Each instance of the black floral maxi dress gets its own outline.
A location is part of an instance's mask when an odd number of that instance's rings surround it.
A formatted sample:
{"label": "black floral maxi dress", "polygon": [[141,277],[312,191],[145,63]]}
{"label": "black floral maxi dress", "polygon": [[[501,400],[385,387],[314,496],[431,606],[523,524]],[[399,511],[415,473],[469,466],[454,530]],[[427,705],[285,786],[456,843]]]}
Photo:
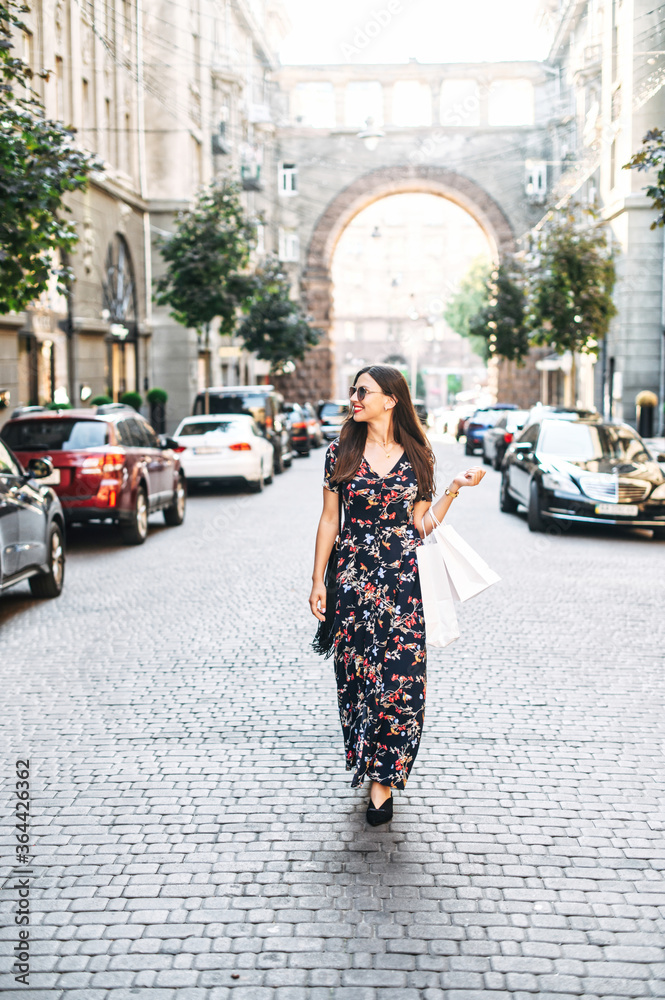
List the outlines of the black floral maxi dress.
{"label": "black floral maxi dress", "polygon": [[[338,587],[335,620],[334,660],[340,716],[345,744],[347,770],[354,770],[352,786],[362,785],[365,778],[399,789],[404,788],[419,748],[424,717],[426,684],[426,657],[425,630],[416,554],[421,539],[413,521],[413,506],[420,498],[417,481],[409,460],[404,453],[386,476],[377,475],[364,457],[353,479],[342,486],[344,518],[337,578]],[[338,439],[329,446],[326,456],[324,486],[337,494],[339,487],[330,485],[338,449]]]}

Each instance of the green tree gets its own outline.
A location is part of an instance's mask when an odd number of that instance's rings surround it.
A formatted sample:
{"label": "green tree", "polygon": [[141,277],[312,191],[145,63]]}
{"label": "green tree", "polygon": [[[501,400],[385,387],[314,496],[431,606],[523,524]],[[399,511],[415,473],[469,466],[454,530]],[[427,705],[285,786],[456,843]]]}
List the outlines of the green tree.
{"label": "green tree", "polygon": [[312,328],[306,320],[299,304],[290,297],[290,283],[278,260],[269,257],[257,271],[252,279],[253,287],[252,297],[245,307],[247,314],[238,330],[238,334],[243,340],[247,350],[256,353],[258,358],[269,361],[272,374],[282,374],[287,363],[304,358],[307,349],[316,345],[320,338],[320,333]]}
{"label": "green tree", "polygon": [[93,157],[75,146],[73,130],[61,123],[47,119],[42,105],[32,87],[33,77],[48,79],[48,72],[35,73],[14,51],[14,40],[25,27],[20,16],[29,8],[12,0],[1,0],[0,5],[0,313],[23,310],[47,287],[52,273],[57,275],[60,290],[64,292],[73,275],[67,267],[59,268],[56,262],[57,250],[66,254],[74,248],[78,239],[74,224],[61,219],[65,193],[85,188],[91,170],[100,166]]}
{"label": "green tree", "polygon": [[220,334],[230,334],[234,332],[238,310],[251,295],[251,278],[245,272],[256,235],[255,226],[247,219],[241,202],[239,185],[226,178],[212,183],[200,193],[192,209],[179,214],[177,226],[173,234],[159,241],[161,254],[166,264],[165,272],[156,284],[156,302],[170,306],[172,316],[180,323],[199,332],[208,331],[213,321],[218,319]]}
{"label": "green tree", "polygon": [[504,258],[499,267],[493,271],[487,284],[488,303],[469,322],[470,335],[484,340],[488,353],[523,365],[523,360],[529,349],[529,331],[527,327],[525,313],[525,295],[521,278],[516,261],[511,258]]}
{"label": "green tree", "polygon": [[443,317],[452,330],[469,339],[471,348],[486,362],[488,356],[488,344],[487,339],[471,332],[471,322],[486,306],[488,299],[488,282],[492,268],[486,257],[478,257],[473,262],[466,275],[462,280],[458,289],[449,299],[444,310]]}
{"label": "green tree", "polygon": [[642,141],[644,148],[633,155],[629,162],[623,166],[623,169],[635,169],[639,171],[657,170],[656,183],[646,186],[646,193],[653,201],[652,207],[658,211],[658,216],[651,224],[650,229],[665,226],[665,130],[656,128],[647,132]]}
{"label": "green tree", "polygon": [[540,234],[529,277],[529,306],[527,319],[533,343],[551,346],[558,354],[566,351],[596,354],[598,343],[607,333],[610,322],[616,311],[612,296],[616,275],[606,229],[597,223],[595,212],[574,206],[550,213]]}

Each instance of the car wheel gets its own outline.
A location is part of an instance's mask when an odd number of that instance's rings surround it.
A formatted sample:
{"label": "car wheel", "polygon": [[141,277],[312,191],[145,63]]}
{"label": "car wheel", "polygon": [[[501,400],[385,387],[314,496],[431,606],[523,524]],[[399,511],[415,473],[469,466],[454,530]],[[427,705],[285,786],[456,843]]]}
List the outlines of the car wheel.
{"label": "car wheel", "polygon": [[501,479],[500,496],[500,510],[505,513],[516,513],[518,505],[508,491],[508,477],[504,474]]}
{"label": "car wheel", "polygon": [[180,474],[172,503],[164,509],[164,519],[166,524],[170,526],[177,526],[183,523],[185,516],[187,489],[184,475]]}
{"label": "car wheel", "polygon": [[127,544],[136,545],[142,544],[146,539],[148,532],[148,503],[145,488],[141,486],[137,491],[136,499],[131,521],[123,524],[121,528],[123,541]]}
{"label": "car wheel", "polygon": [[277,476],[284,472],[285,466],[282,453],[280,451],[275,453],[274,472]]}
{"label": "car wheel", "polygon": [[487,465],[491,465],[492,464],[491,460],[487,455],[483,449],[482,461],[483,459],[483,464]]}
{"label": "car wheel", "polygon": [[283,459],[283,464],[284,468],[289,468],[292,466],[293,458],[293,453],[292,451],[290,455],[287,459]]}
{"label": "car wheel", "polygon": [[60,595],[64,581],[65,560],[64,549],[64,540],[62,530],[59,525],[54,523],[50,528],[47,552],[48,552],[49,571],[30,578],[29,583],[32,594],[39,598],[54,598]]}
{"label": "car wheel", "polygon": [[531,532],[541,532],[545,530],[545,523],[540,510],[540,497],[537,483],[532,481],[530,485],[529,500],[527,515],[528,525]]}
{"label": "car wheel", "polygon": [[493,464],[493,468],[498,472],[501,468],[502,458],[501,454],[497,448],[494,459]]}
{"label": "car wheel", "polygon": [[259,478],[256,480],[248,482],[249,488],[253,492],[259,493],[263,491],[265,482],[264,473],[264,466],[263,461],[261,462]]}
{"label": "car wheel", "polygon": [[652,534],[653,540],[665,541],[665,527],[661,528],[653,528]]}
{"label": "car wheel", "polygon": [[467,441],[465,445],[465,455],[469,456],[474,454],[474,447]]}
{"label": "car wheel", "polygon": [[270,471],[268,475],[264,477],[264,481],[265,485],[269,485],[273,483],[274,477],[274,459],[271,457]]}

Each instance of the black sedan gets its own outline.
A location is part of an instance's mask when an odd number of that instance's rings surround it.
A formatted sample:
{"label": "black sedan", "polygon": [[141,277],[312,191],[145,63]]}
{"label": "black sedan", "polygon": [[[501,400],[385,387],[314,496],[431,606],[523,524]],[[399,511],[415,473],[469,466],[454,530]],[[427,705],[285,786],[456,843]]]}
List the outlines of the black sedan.
{"label": "black sedan", "polygon": [[574,421],[547,419],[530,424],[508,448],[502,468],[500,507],[506,513],[516,512],[519,503],[527,508],[529,529],[542,532],[553,521],[570,521],[652,529],[654,539],[665,540],[665,475],[636,432],[627,425],[602,421],[597,418],[583,418]]}
{"label": "black sedan", "polygon": [[53,474],[53,466],[50,458],[31,459],[25,472],[9,448],[0,440],[0,592],[27,579],[34,597],[49,598],[60,596],[64,579],[64,516],[60,502],[55,493],[46,483]]}

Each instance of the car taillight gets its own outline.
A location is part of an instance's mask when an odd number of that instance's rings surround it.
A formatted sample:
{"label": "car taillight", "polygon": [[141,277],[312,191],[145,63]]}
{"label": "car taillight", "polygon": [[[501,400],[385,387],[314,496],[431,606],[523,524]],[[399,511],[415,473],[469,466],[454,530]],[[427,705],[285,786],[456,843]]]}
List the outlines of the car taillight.
{"label": "car taillight", "polygon": [[229,446],[231,451],[251,451],[251,445],[247,443],[243,442],[241,443],[236,443]]}
{"label": "car taillight", "polygon": [[121,453],[107,453],[104,457],[104,461],[102,467],[102,472],[106,475],[121,472],[124,466],[125,456]]}
{"label": "car taillight", "polygon": [[301,423],[295,423],[292,425],[292,429],[295,430],[305,430],[307,425],[303,422],[299,422]]}
{"label": "car taillight", "polygon": [[507,444],[511,443],[513,439],[513,434],[510,432],[505,432],[503,436],[504,442]]}
{"label": "car taillight", "polygon": [[180,445],[178,446],[173,448],[172,450],[176,453],[180,454],[187,450],[185,445]]}

